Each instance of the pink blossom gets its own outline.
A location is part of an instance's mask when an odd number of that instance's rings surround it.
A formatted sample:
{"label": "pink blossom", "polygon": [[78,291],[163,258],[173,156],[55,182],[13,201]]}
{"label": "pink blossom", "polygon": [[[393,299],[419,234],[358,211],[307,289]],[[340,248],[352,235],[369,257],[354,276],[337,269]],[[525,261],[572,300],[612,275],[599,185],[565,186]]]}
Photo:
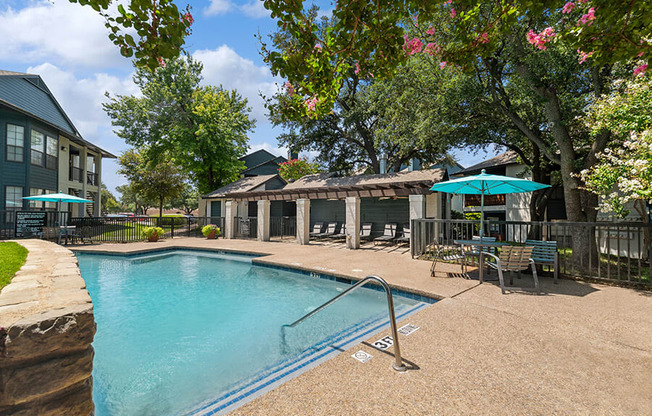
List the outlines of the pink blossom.
{"label": "pink blossom", "polygon": [[438,44],[434,43],[431,42],[426,45],[423,51],[425,53],[431,56],[440,52],[440,48]]}
{"label": "pink blossom", "polygon": [[568,2],[563,6],[562,13],[566,14],[571,12],[576,8],[576,4],[573,2]]}
{"label": "pink blossom", "polygon": [[290,97],[294,95],[294,88],[292,84],[288,81],[287,80],[284,86],[286,91],[286,92]]}
{"label": "pink blossom", "polygon": [[592,24],[592,20],[595,20],[595,10],[592,6],[588,11],[588,13],[583,15],[577,22],[577,26],[584,25],[588,23],[590,25]]}
{"label": "pink blossom", "polygon": [[633,73],[634,76],[642,76],[644,75],[646,71],[648,66],[647,64],[643,64],[635,69]]}
{"label": "pink blossom", "polygon": [[318,50],[318,52],[322,52],[322,46],[320,44],[316,44],[313,48]]}
{"label": "pink blossom", "polygon": [[541,33],[537,34],[532,30],[527,33],[526,37],[529,43],[537,47],[541,50],[546,50],[546,43],[550,42],[556,35],[552,27],[546,27]]}
{"label": "pink blossom", "polygon": [[191,25],[194,23],[194,19],[190,12],[185,13],[187,14],[182,15],[182,19],[189,25]]}
{"label": "pink blossom", "polygon": [[447,62],[446,61],[442,61],[440,64],[440,69],[443,69],[447,64]]}
{"label": "pink blossom", "polygon": [[160,67],[165,68],[167,66],[165,62],[162,57],[158,57],[157,59]]}
{"label": "pink blossom", "polygon": [[355,70],[355,74],[357,75],[360,71],[359,63],[357,61],[355,64],[356,69]]}
{"label": "pink blossom", "polygon": [[452,2],[452,0],[449,0],[445,3],[447,4],[451,4]]}
{"label": "pink blossom", "polygon": [[453,8],[452,7],[450,14],[451,12],[451,16],[453,19],[456,15],[457,14],[455,9]]}
{"label": "pink blossom", "polygon": [[644,52],[640,52],[637,56],[639,57],[643,56]]}
{"label": "pink blossom", "polygon": [[407,43],[409,39],[407,34],[404,34],[404,42]]}
{"label": "pink blossom", "polygon": [[592,56],[593,52],[586,53],[581,51],[580,49],[577,49],[577,51],[580,56],[580,58],[579,63],[581,64],[585,62],[588,58]]}
{"label": "pink blossom", "polygon": [[315,111],[316,105],[319,101],[316,96],[315,98],[314,96],[310,98],[309,98],[304,101],[304,103],[306,106],[308,112],[310,113]]}
{"label": "pink blossom", "polygon": [[484,44],[489,42],[488,34],[486,33],[482,33],[481,35],[477,35],[479,36],[475,39],[479,40],[479,42]]}
{"label": "pink blossom", "polygon": [[435,32],[435,28],[432,26],[428,26],[430,27],[426,30],[426,34],[431,35],[433,35]]}
{"label": "pink blossom", "polygon": [[413,39],[406,43],[403,48],[407,51],[408,56],[411,55],[421,52],[422,48],[423,48],[423,44],[421,40],[417,38],[413,38]]}

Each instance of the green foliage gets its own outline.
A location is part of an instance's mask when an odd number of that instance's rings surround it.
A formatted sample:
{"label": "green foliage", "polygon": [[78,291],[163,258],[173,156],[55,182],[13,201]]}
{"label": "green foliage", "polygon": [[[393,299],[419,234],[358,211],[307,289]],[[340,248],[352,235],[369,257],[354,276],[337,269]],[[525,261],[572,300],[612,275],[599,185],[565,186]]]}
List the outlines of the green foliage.
{"label": "green foliage", "polygon": [[598,156],[598,163],[582,172],[582,178],[588,190],[598,195],[600,199],[600,207],[603,212],[611,212],[620,217],[626,217],[631,211],[627,208],[631,202],[641,219],[647,222],[646,203],[652,199],[652,77],[639,77],[627,83],[618,80],[619,85],[625,85],[624,89],[615,91],[608,96],[594,103],[586,120],[595,135],[606,128],[617,134],[608,148]]}
{"label": "green foliage", "polygon": [[180,214],[165,214],[158,219],[158,224],[162,226],[170,226],[173,224],[176,226],[188,226],[188,218]]}
{"label": "green foliage", "polygon": [[141,230],[141,234],[144,238],[148,239],[155,235],[159,238],[163,238],[165,232],[163,228],[159,227],[145,227]]}
{"label": "green foliage", "polygon": [[186,214],[190,215],[192,211],[197,209],[200,195],[197,189],[190,185],[191,184],[186,184],[183,191],[179,196],[180,197],[174,199],[169,202],[169,208],[182,208]]}
{"label": "green foliage", "polygon": [[302,177],[306,175],[319,173],[321,171],[318,164],[309,162],[305,159],[293,159],[280,164],[278,170],[280,175],[283,179],[287,181],[300,179]]}
{"label": "green foliage", "polygon": [[100,212],[104,213],[108,212],[109,213],[114,213],[119,212],[122,208],[117,199],[107,188],[105,184],[102,184],[101,189],[101,208]]}
{"label": "green foliage", "polygon": [[146,196],[139,192],[139,188],[132,183],[128,183],[128,184],[117,186],[116,189],[121,195],[120,201],[123,205],[124,209],[131,211],[139,215],[145,215],[148,209],[156,205],[157,201],[155,200],[149,200]]}
{"label": "green foliage", "polygon": [[220,228],[217,225],[213,224],[209,224],[202,227],[202,233],[206,238],[212,231],[216,230],[216,235],[219,236],[221,232]]}
{"label": "green foliage", "polygon": [[120,2],[117,8],[118,14],[113,16],[109,10],[113,0],[69,0],[70,2],[90,6],[105,19],[105,25],[109,30],[109,39],[119,48],[122,55],[126,57],[133,57],[134,61],[137,66],[154,70],[161,65],[162,59],[171,59],[178,56],[185,42],[185,37],[191,33],[190,27],[194,21],[188,5],[183,13],[178,9],[173,0],[132,0]]}
{"label": "green foliage", "polygon": [[9,284],[11,280],[16,273],[22,266],[25,263],[28,252],[28,250],[18,243],[12,242],[0,242],[0,262],[0,289]]}
{"label": "green foliage", "polygon": [[113,125],[118,126],[117,135],[135,147],[146,147],[150,159],[166,155],[174,158],[176,162],[197,186],[200,193],[206,193],[237,179],[245,164],[237,159],[246,153],[248,140],[247,133],[253,129],[255,121],[250,119],[247,101],[234,90],[229,92],[221,87],[200,86],[202,65],[189,57],[168,61],[167,66],[152,72],[137,68],[134,80],[141,90],[142,96],[108,96],[110,100],[102,106],[112,120]]}
{"label": "green foliage", "polygon": [[165,200],[176,198],[183,192],[185,185],[185,176],[180,172],[173,159],[166,157],[155,160],[148,159],[150,155],[145,149],[136,150],[130,148],[119,157],[119,163],[121,167],[117,172],[123,175],[129,180],[134,192],[141,196],[148,201],[158,201],[159,210],[159,215],[162,216],[163,205]]}

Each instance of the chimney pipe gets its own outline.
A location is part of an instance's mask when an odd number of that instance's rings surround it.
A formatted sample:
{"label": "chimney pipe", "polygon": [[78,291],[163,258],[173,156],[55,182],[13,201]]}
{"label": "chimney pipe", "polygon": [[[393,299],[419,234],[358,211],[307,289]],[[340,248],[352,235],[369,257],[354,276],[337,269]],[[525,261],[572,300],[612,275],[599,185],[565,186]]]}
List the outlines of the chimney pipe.
{"label": "chimney pipe", "polygon": [[288,160],[298,159],[298,152],[293,149],[288,149]]}
{"label": "chimney pipe", "polygon": [[410,159],[408,167],[408,171],[415,171],[420,170],[421,166],[420,161],[418,158],[414,157]]}
{"label": "chimney pipe", "polygon": [[386,174],[387,172],[387,157],[386,153],[382,152],[380,156],[380,173],[382,174]]}

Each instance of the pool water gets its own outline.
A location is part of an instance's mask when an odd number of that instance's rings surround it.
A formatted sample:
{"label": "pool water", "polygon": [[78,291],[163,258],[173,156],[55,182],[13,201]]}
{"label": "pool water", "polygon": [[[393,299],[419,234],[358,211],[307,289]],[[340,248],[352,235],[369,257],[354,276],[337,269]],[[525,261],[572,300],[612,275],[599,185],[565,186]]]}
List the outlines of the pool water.
{"label": "pool water", "polygon": [[[184,414],[208,399],[219,396],[270,368],[312,349],[326,348],[324,340],[332,339],[346,329],[387,315],[385,292],[362,288],[296,327],[286,331],[284,343],[281,338],[281,326],[292,322],[349,287],[347,283],[312,277],[301,273],[253,265],[249,256],[224,255],[195,251],[170,251],[138,256],[121,256],[78,253],[80,269],[93,301],[97,330],[94,343],[95,353],[93,374],[96,415],[161,415]],[[394,295],[397,314],[416,306],[420,301]]]}

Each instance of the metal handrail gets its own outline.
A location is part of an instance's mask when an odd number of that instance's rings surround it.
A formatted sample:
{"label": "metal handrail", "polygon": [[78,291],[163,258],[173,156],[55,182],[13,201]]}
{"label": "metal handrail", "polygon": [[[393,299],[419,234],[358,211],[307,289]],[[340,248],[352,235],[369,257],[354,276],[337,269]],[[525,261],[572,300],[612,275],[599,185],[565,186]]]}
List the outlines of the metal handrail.
{"label": "metal handrail", "polygon": [[398,371],[406,371],[406,366],[403,364],[400,351],[396,320],[391,289],[384,279],[378,276],[370,275],[361,280],[349,288],[302,317],[291,324],[282,325],[282,331],[284,335],[285,328],[292,328],[334,303],[358,288],[373,280],[379,283],[384,289],[386,293],[389,312],[390,322],[394,344],[395,363],[393,364],[393,368]]}

